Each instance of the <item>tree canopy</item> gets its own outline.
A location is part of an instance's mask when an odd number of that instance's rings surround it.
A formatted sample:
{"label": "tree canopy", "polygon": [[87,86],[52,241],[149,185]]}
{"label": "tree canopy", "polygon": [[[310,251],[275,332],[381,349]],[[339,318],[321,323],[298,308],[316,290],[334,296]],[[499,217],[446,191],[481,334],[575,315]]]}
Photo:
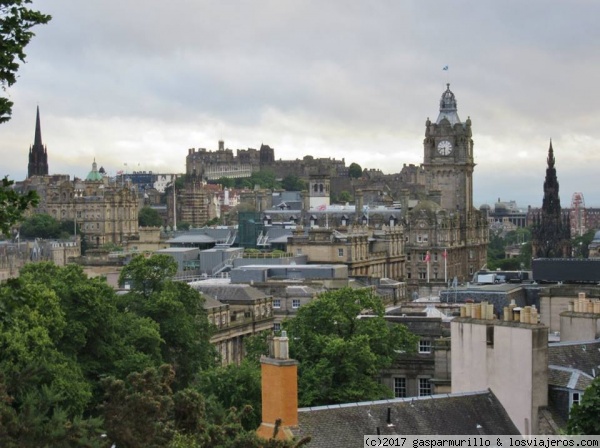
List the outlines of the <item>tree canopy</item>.
{"label": "tree canopy", "polygon": [[357,163],[351,163],[348,170],[348,175],[352,178],[358,178],[362,177],[362,167]]}
{"label": "tree canopy", "polygon": [[[370,290],[346,288],[321,294],[318,298],[300,308],[295,318],[284,322],[284,328],[289,332],[291,357],[299,361],[299,406],[312,406],[380,399],[391,396],[391,391],[379,382],[377,377],[381,370],[390,366],[398,351],[412,352],[416,350],[417,338],[402,325],[387,323],[384,318],[384,307],[380,300],[372,294]],[[369,317],[360,315],[368,311]]]}
{"label": "tree canopy", "polygon": [[144,227],[160,227],[163,225],[163,221],[159,213],[153,208],[149,206],[145,206],[140,209],[138,214],[138,218],[139,226]]}
{"label": "tree canopy", "polygon": [[42,213],[36,213],[22,222],[20,229],[20,236],[23,238],[40,238],[49,239],[68,238],[74,231],[74,225],[73,221],[60,222],[48,214]]}
{"label": "tree canopy", "polygon": [[306,190],[307,186],[306,187],[306,182],[295,175],[288,175],[282,179],[281,186],[287,191],[301,191]]}
{"label": "tree canopy", "polygon": [[575,404],[571,409],[568,422],[567,429],[568,434],[577,435],[595,435],[600,434],[600,376],[597,376],[589,387],[585,390],[582,398],[579,404]]}
{"label": "tree canopy", "polygon": [[[135,279],[128,294],[117,294],[102,277],[88,278],[77,264],[61,267],[47,262],[26,264],[18,278],[0,283],[0,438],[3,448],[78,446],[108,448],[114,444],[127,448],[158,447],[291,448],[305,442],[287,442],[259,439],[255,432],[260,414],[260,406],[252,407],[260,398],[260,373],[256,354],[239,367],[215,367],[216,354],[209,340],[211,332],[201,296],[186,284],[169,280],[173,261],[153,257],[134,261],[128,267],[126,278]],[[154,272],[150,283],[139,282],[141,278]],[[261,340],[253,344],[261,348]]]}
{"label": "tree canopy", "polygon": [[[4,91],[15,83],[17,79],[17,72],[20,66],[26,60],[25,48],[30,42],[34,35],[32,28],[37,25],[48,23],[52,17],[27,7],[33,0],[0,0],[0,85]],[[0,123],[8,121],[11,117],[13,102],[6,96],[0,96]]]}
{"label": "tree canopy", "polygon": [[29,206],[33,206],[37,205],[39,198],[36,192],[31,191],[26,194],[22,195],[18,193],[12,188],[14,181],[9,180],[8,177],[4,177],[1,182],[0,187],[0,232],[9,237],[11,228],[22,219],[23,214]]}

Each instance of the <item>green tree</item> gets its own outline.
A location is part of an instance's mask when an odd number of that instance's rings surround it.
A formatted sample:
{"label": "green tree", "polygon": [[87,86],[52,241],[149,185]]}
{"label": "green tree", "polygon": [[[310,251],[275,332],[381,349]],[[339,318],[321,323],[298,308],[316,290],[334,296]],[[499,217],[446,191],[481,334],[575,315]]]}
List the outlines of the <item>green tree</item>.
{"label": "green tree", "polygon": [[[0,187],[0,232],[6,236],[10,236],[10,231],[13,226],[22,219],[23,213],[31,206],[35,206],[39,203],[39,198],[36,192],[32,191],[22,195],[18,193],[12,188],[14,181],[9,180],[8,177],[3,177]],[[2,113],[2,106],[1,102],[2,98],[0,98],[0,116]],[[2,3],[0,3],[1,8]]]}
{"label": "green tree", "polygon": [[184,221],[177,223],[177,230],[185,231],[189,230],[191,226],[190,223]]}
{"label": "green tree", "polygon": [[306,182],[295,175],[289,175],[284,177],[281,183],[282,188],[283,188],[287,191],[301,191],[306,190]]}
{"label": "green tree", "polygon": [[574,257],[579,258],[589,258],[589,245],[592,241],[594,237],[595,233],[594,228],[582,235],[575,236],[572,240],[571,244],[573,249]]}
{"label": "green tree", "polygon": [[138,218],[139,226],[144,227],[160,227],[163,225],[163,221],[159,213],[153,208],[149,206],[145,206],[140,209],[138,214]]}
{"label": "green tree", "polygon": [[59,221],[58,221],[49,214],[39,213],[32,216],[23,221],[20,230],[21,237],[26,238],[42,238],[46,239],[59,238],[63,230]]}
{"label": "green tree", "polygon": [[224,188],[232,189],[235,185],[235,180],[231,178],[225,177],[221,177],[215,182],[218,184],[219,184]]}
{"label": "green tree", "polygon": [[92,385],[87,382],[80,366],[75,358],[69,356],[60,350],[59,343],[68,328],[68,323],[60,305],[60,300],[55,292],[45,284],[18,277],[0,285],[0,379],[0,437],[3,446],[69,446],[67,441],[76,436],[80,440],[97,438],[98,421],[82,418],[92,396]]}
{"label": "green tree", "polygon": [[[291,356],[299,361],[299,405],[310,406],[380,399],[391,396],[391,391],[377,380],[381,370],[391,365],[398,351],[411,352],[416,351],[417,337],[409,332],[405,326],[386,323],[384,316],[384,305],[368,290],[359,290],[346,288],[321,294],[317,299],[300,308],[295,318],[284,323],[284,328],[289,332]],[[367,311],[371,317],[361,319],[360,314]]]}
{"label": "green tree", "polygon": [[339,194],[339,195],[337,199],[338,201],[344,203],[349,202],[352,200],[352,196],[348,191],[344,190]]}
{"label": "green tree", "polygon": [[600,376],[597,376],[593,381],[589,387],[585,390],[580,403],[574,405],[571,409],[567,426],[567,430],[568,434],[577,435],[595,435],[600,434]]}
{"label": "green tree", "polygon": [[[19,281],[24,284],[48,288],[57,296],[60,307],[61,317],[69,324],[63,327],[60,336],[54,337],[54,346],[63,354],[71,359],[77,359],[77,366],[86,380],[91,386],[92,396],[88,408],[100,403],[102,392],[99,387],[99,379],[107,374],[122,378],[134,371],[139,371],[152,366],[159,366],[162,362],[161,346],[162,342],[158,323],[148,318],[138,316],[132,313],[120,312],[117,307],[117,298],[114,290],[100,277],[88,278],[80,266],[72,264],[65,267],[59,267],[51,263],[32,263],[24,266],[20,274]],[[12,287],[13,294],[19,292]]]}
{"label": "green tree", "polygon": [[129,280],[131,285],[130,292],[119,299],[120,309],[135,313],[139,316],[149,318],[158,323],[162,340],[161,349],[162,359],[173,366],[177,373],[176,385],[180,388],[185,387],[203,369],[212,367],[216,358],[215,348],[209,343],[212,332],[204,305],[204,298],[186,283],[173,281],[172,277],[176,271],[176,264],[171,257],[164,255],[155,255],[148,258],[137,256],[121,271],[120,283]]}
{"label": "green tree", "polygon": [[349,177],[358,179],[358,178],[362,177],[362,172],[363,172],[362,168],[359,164],[355,163],[351,163],[348,170]]}
{"label": "green tree", "polygon": [[158,369],[148,369],[142,373],[131,374],[125,381],[108,378],[103,381],[106,393],[106,400],[103,408],[108,438],[118,446],[126,448],[151,448],[155,447],[186,448],[298,448],[311,440],[307,438],[297,441],[262,440],[256,434],[256,427],[246,431],[241,423],[248,408],[239,409],[232,408],[216,422],[207,412],[204,397],[196,391],[188,388],[174,393],[172,386],[175,379],[175,371],[166,364]]}
{"label": "green tree", "polygon": [[[15,83],[17,79],[17,73],[20,63],[24,63],[26,58],[25,49],[35,34],[31,30],[34,26],[49,23],[51,15],[46,15],[26,7],[33,2],[29,0],[0,0],[0,85],[4,91]],[[0,97],[0,123],[8,121],[11,117],[13,102],[6,97]]]}

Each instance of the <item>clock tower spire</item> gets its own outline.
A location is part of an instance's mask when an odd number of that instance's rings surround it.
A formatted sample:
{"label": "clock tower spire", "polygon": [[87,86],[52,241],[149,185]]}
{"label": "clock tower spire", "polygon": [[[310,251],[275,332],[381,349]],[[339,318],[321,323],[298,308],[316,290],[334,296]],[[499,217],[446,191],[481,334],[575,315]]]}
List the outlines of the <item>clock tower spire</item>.
{"label": "clock tower spire", "polygon": [[447,84],[447,88],[442,94],[440,101],[439,114],[435,122],[431,122],[429,118],[427,119],[424,143],[424,160],[423,167],[427,174],[428,190],[437,190],[441,192],[441,207],[450,211],[470,211],[473,206],[473,171],[475,165],[473,155],[473,144],[470,117],[464,123],[459,118],[457,110],[457,101],[455,95],[450,89],[450,84]]}

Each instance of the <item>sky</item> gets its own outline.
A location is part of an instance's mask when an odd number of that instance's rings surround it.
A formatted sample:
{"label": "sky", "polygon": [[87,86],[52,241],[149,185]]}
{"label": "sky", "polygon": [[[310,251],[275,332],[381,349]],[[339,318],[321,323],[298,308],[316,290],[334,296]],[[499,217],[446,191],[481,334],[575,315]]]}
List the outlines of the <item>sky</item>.
{"label": "sky", "polygon": [[43,142],[48,148],[50,173],[86,177],[94,160],[110,174],[120,171],[184,172],[188,147],[216,150],[221,139],[229,149],[259,148],[264,143],[274,148],[276,159],[296,159],[308,155],[340,159],[388,173],[400,172],[404,164],[421,164],[426,118],[437,119],[441,95],[449,82],[456,97],[461,121],[471,117],[476,165],[474,173],[474,205],[514,200],[520,207],[541,206],[548,148],[552,138],[562,206],[569,207],[574,192],[583,193],[586,207],[600,207],[600,191],[597,174],[600,163],[600,2],[593,0],[466,1],[400,0],[228,0],[106,0],[100,1],[34,0],[33,7],[54,16],[50,24],[35,28],[36,36],[26,50],[28,62],[20,67],[18,82],[6,92],[14,103],[12,120],[0,126],[1,174],[20,181],[27,176],[28,151],[34,140],[36,106],[40,108]]}

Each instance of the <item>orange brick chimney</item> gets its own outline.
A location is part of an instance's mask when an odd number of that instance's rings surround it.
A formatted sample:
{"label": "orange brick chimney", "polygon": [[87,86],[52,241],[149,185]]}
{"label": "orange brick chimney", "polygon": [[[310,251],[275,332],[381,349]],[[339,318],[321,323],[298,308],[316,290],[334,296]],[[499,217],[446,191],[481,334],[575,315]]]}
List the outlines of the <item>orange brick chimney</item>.
{"label": "orange brick chimney", "polygon": [[272,439],[277,420],[281,421],[276,437],[278,439],[293,439],[291,428],[298,426],[298,410],[297,361],[289,358],[289,341],[284,330],[281,337],[274,337],[270,349],[270,355],[261,357],[262,418],[262,422],[257,431],[258,435],[266,439]]}

